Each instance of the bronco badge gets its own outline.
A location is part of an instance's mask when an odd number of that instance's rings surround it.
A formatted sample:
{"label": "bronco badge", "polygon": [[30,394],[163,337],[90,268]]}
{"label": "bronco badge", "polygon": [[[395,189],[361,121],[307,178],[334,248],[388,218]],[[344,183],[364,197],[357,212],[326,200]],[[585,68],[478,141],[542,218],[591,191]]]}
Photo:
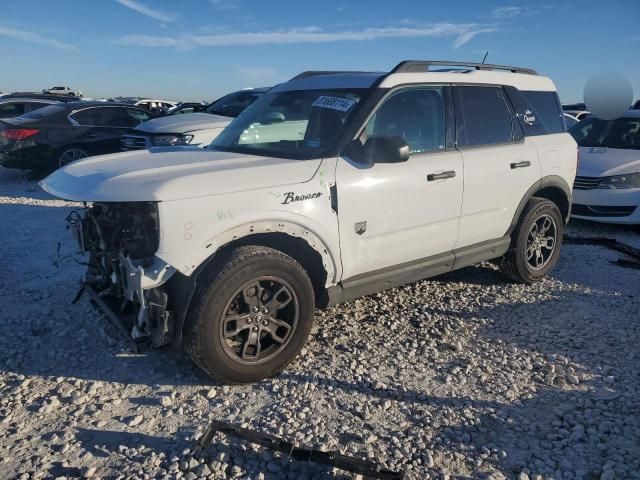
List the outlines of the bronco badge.
{"label": "bronco badge", "polygon": [[367,224],[366,220],[361,222],[356,222],[354,226],[354,229],[356,234],[361,235],[366,232]]}
{"label": "bronco badge", "polygon": [[285,205],[290,203],[302,201],[310,199],[314,199],[319,197],[323,194],[321,192],[317,192],[309,194],[305,194],[297,195],[293,192],[286,192],[284,195],[284,201],[280,203]]}

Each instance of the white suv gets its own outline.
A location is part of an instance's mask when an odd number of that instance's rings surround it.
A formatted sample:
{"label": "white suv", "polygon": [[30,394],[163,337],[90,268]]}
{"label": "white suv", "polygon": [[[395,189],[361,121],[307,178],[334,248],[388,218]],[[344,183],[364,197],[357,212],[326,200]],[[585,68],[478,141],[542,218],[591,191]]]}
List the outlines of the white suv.
{"label": "white suv", "polygon": [[[41,182],[45,190],[64,199],[94,202],[82,215],[71,215],[71,225],[90,260],[83,287],[111,318],[129,325],[133,337],[156,345],[183,344],[194,362],[215,378],[232,382],[250,382],[278,373],[299,353],[311,328],[315,309],[491,259],[513,280],[526,283],[542,280],[558,261],[564,226],[570,214],[577,156],[576,142],[566,131],[553,81],[530,70],[507,66],[407,60],[388,73],[306,72],[272,89],[236,119],[205,149],[127,152],[91,158],[68,165]],[[459,67],[435,70],[446,65]]]}

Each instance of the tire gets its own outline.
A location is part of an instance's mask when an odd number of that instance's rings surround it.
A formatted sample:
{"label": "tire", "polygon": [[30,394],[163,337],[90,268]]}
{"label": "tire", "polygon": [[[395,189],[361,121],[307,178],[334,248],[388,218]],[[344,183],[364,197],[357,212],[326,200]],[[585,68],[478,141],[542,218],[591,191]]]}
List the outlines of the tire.
{"label": "tire", "polygon": [[61,168],[77,160],[88,157],[89,153],[84,149],[78,146],[74,145],[70,145],[60,149],[60,153],[57,160],[57,168]]}
{"label": "tire", "polygon": [[[314,303],[314,291],[308,275],[299,263],[282,252],[267,247],[244,246],[222,253],[197,290],[188,318],[185,347],[195,364],[216,380],[228,383],[250,383],[275,375],[287,366],[300,352],[308,336],[313,323]],[[260,292],[261,298],[252,294]]]}
{"label": "tire", "polygon": [[[530,284],[543,280],[558,261],[564,230],[564,225],[560,211],[556,204],[549,200],[537,197],[533,197],[524,208],[517,225],[511,236],[511,244],[500,265],[501,272],[510,279],[516,282]],[[550,250],[550,236],[554,238],[553,247]],[[544,227],[550,222],[551,224],[545,232]],[[539,244],[535,239],[536,235],[540,237]]]}

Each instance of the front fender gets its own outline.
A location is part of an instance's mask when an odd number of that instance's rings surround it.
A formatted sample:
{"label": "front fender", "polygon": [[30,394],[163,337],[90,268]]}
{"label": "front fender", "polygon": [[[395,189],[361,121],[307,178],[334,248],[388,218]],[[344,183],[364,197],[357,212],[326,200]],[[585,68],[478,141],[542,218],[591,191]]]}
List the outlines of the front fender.
{"label": "front fender", "polygon": [[[331,208],[328,178],[318,182],[315,178],[302,184],[233,194],[159,203],[160,229],[160,246],[156,255],[165,262],[174,267],[184,275],[189,276],[204,262],[224,245],[252,234],[279,232],[304,239],[321,256],[327,273],[327,286],[335,285],[341,273],[337,217]],[[300,200],[290,201],[292,194]]]}

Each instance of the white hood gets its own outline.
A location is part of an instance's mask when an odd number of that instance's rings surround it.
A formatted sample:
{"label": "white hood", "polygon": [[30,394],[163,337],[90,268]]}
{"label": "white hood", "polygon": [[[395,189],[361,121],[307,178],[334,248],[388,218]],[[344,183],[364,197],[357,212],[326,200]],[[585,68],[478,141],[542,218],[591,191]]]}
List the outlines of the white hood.
{"label": "white hood", "polygon": [[579,167],[577,175],[593,177],[618,175],[632,173],[640,171],[640,150],[626,149],[615,149],[603,147],[579,147]]}
{"label": "white hood", "polygon": [[322,160],[292,160],[213,151],[205,149],[164,148],[160,149],[134,151],[91,157],[75,162],[55,172],[40,182],[42,188],[53,195],[67,200],[116,202],[131,201],[166,201],[274,187],[305,182],[312,179]]}
{"label": "white hood", "polygon": [[149,120],[137,126],[135,130],[147,133],[175,133],[180,134],[195,130],[218,128],[225,128],[234,118],[203,113],[192,113],[190,114],[170,115]]}

